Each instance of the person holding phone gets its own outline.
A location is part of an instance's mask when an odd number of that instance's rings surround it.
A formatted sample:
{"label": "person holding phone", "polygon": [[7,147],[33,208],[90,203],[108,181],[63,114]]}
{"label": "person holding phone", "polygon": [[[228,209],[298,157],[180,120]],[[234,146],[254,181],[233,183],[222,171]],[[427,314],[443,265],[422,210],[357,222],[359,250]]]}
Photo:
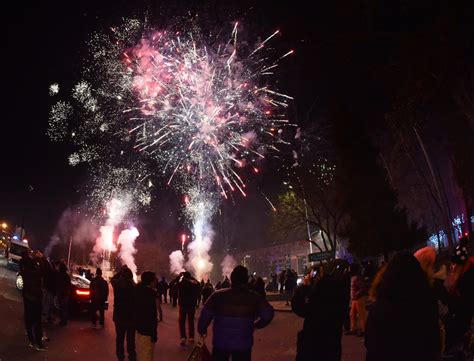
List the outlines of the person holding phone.
{"label": "person holding phone", "polygon": [[307,275],[304,280],[304,283],[297,288],[294,293],[291,304],[293,312],[304,319],[303,329],[297,334],[297,352],[296,361],[307,361],[314,360],[317,354],[318,360],[327,361],[337,361],[341,360],[341,351],[342,325],[344,321],[344,311],[347,305],[342,278],[339,272],[335,270],[326,275],[322,275],[321,269],[315,266]]}

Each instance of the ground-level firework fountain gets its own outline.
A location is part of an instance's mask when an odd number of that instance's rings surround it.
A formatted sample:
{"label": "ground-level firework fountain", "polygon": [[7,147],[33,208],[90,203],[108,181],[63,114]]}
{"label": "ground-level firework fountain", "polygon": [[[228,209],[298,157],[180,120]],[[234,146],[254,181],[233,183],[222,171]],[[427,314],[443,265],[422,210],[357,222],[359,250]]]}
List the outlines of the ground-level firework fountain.
{"label": "ground-level firework fountain", "polygon": [[135,247],[135,241],[139,234],[138,230],[134,226],[121,230],[117,239],[116,234],[119,231],[118,226],[123,222],[129,211],[131,199],[127,194],[123,194],[120,198],[116,197],[112,198],[108,204],[106,209],[107,219],[104,226],[100,226],[100,236],[96,239],[94,247],[91,254],[91,258],[97,266],[100,266],[106,275],[112,269],[111,264],[111,254],[118,251],[117,255],[123,264],[127,265],[133,273],[136,281],[137,265],[136,267],[134,256],[137,251]]}

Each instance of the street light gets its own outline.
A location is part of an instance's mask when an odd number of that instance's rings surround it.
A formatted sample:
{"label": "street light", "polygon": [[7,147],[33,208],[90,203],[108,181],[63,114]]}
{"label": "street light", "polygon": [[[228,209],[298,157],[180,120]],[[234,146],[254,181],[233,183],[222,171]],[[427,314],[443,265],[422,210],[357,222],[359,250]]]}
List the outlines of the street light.
{"label": "street light", "polygon": [[7,227],[8,229],[8,224],[5,222],[4,221],[1,225],[1,226],[4,231]]}

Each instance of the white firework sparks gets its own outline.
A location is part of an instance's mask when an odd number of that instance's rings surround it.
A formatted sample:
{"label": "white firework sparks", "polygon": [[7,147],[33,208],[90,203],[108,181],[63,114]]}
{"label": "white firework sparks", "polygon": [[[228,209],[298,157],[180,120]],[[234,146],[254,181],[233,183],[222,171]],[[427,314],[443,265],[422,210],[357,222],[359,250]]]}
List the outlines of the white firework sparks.
{"label": "white firework sparks", "polygon": [[95,176],[93,196],[102,204],[116,192],[127,191],[144,205],[150,202],[151,175],[163,175],[168,185],[172,185],[187,195],[186,215],[193,225],[195,248],[198,259],[190,260],[195,270],[209,271],[212,266],[208,257],[209,247],[201,240],[213,238],[208,226],[220,197],[227,198],[235,191],[245,196],[245,169],[258,174],[260,161],[271,151],[278,150],[278,145],[286,142],[281,138],[283,127],[292,126],[284,114],[291,97],[271,87],[270,78],[278,68],[280,62],[294,51],[277,54],[267,45],[278,36],[279,30],[250,47],[246,41],[239,41],[239,26],[237,22],[229,29],[227,38],[204,36],[194,25],[188,33],[178,29],[164,30],[153,29],[136,20],[128,20],[122,27],[112,28],[110,33],[95,34],[89,43],[93,56],[85,72],[85,79],[75,86],[70,103],[57,103],[52,110],[49,133],[55,134],[54,140],[69,138],[78,149],[70,156],[70,164],[88,163],[93,166]]}

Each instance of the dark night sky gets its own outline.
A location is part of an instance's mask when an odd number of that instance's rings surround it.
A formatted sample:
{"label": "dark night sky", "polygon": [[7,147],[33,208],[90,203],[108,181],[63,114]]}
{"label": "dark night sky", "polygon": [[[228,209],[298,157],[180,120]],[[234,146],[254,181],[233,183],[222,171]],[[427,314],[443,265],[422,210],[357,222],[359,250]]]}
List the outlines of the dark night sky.
{"label": "dark night sky", "polygon": [[[10,3],[10,10],[2,12],[3,23],[7,25],[7,45],[4,51],[3,84],[3,119],[1,131],[0,218],[19,225],[23,218],[31,239],[41,245],[51,235],[58,218],[65,208],[78,204],[82,197],[80,192],[87,178],[87,169],[67,166],[68,146],[50,142],[45,134],[51,101],[47,86],[56,81],[62,89],[69,89],[80,77],[81,59],[87,53],[84,43],[91,31],[100,30],[114,23],[122,16],[129,16],[147,9],[154,18],[162,20],[187,11],[203,11],[223,22],[231,13],[265,36],[277,28],[283,32],[278,45],[284,50],[291,48],[296,50],[294,58],[283,68],[280,87],[285,92],[295,96],[296,101],[290,112],[294,118],[301,120],[313,103],[322,113],[329,96],[353,94],[354,103],[383,103],[384,92],[370,81],[370,65],[365,61],[386,62],[397,46],[387,35],[431,30],[430,24],[441,9],[438,2],[418,1],[407,12],[406,5],[411,2],[381,1],[375,6],[373,1],[326,2],[320,1],[175,1],[58,1],[38,2],[26,1]],[[240,201],[237,210],[242,220],[244,244],[263,236],[260,214],[270,212],[259,192],[255,190],[243,205]],[[270,164],[256,184],[273,195],[282,180],[273,171],[274,166]],[[150,228],[159,227],[165,213],[155,210],[148,214],[145,222]],[[369,28],[384,34],[379,42],[364,46],[364,35]],[[166,206],[176,210],[177,204],[168,194]],[[350,72],[350,85],[342,84],[341,80]],[[371,25],[366,22],[368,11],[374,14]],[[171,224],[179,228],[179,221],[172,220]],[[35,189],[29,192],[29,184]],[[463,14],[460,6],[456,11]]]}

